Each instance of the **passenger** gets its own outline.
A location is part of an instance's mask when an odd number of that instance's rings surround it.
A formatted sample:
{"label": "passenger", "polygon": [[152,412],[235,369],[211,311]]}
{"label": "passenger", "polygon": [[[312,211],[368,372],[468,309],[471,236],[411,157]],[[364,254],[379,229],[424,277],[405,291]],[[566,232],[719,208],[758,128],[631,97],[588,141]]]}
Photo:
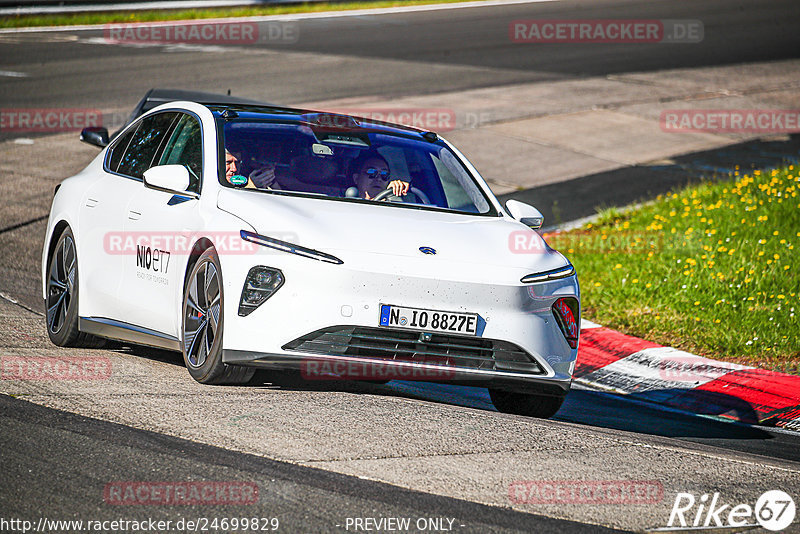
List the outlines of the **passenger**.
{"label": "passenger", "polygon": [[392,190],[393,196],[385,199],[396,201],[407,194],[410,186],[409,182],[397,179],[390,181],[391,174],[388,163],[385,158],[376,151],[368,151],[354,161],[352,167],[355,171],[353,175],[353,180],[358,190],[358,197],[370,200],[388,188]]}

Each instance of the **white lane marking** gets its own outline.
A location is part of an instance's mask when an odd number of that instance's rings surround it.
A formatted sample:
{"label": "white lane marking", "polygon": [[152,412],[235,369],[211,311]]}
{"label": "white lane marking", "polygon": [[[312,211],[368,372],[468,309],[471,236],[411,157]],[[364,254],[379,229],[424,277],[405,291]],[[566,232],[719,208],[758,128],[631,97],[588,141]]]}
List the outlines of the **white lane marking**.
{"label": "white lane marking", "polygon": [[676,395],[676,391],[693,389],[725,375],[733,371],[753,368],[747,366],[714,360],[702,357],[670,347],[655,347],[644,349],[594,371],[581,378],[584,382],[625,395],[648,392],[648,399],[658,402],[663,402]]}
{"label": "white lane marking", "polygon": [[28,74],[23,72],[11,71],[0,70],[0,76],[4,77],[8,77],[21,78],[28,77]]}
{"label": "white lane marking", "polygon": [[49,6],[24,6],[4,8],[0,8],[0,16],[6,15],[56,14],[107,11],[127,11],[173,9],[177,7],[184,9],[198,9],[224,7],[231,7],[263,5],[263,1],[259,0],[199,0],[197,1],[181,1],[179,5],[172,1],[137,2],[114,4],[85,5],[69,6],[65,5]]}
{"label": "white lane marking", "polygon": [[[80,39],[79,43],[129,47],[134,48],[146,48],[161,47],[167,52],[199,52],[230,53],[237,50],[246,51],[240,45],[236,47],[230,46],[191,44],[180,43],[160,42],[129,42],[125,41],[119,42],[99,37],[91,37],[93,38]],[[247,49],[248,52],[254,49]],[[265,48],[263,52],[268,52]]]}
{"label": "white lane marking", "polygon": [[29,138],[18,138],[13,141],[15,144],[26,145],[32,145],[34,144],[34,140]]}
{"label": "white lane marking", "polygon": [[[292,21],[314,19],[354,17],[420,12],[501,6],[550,2],[557,2],[561,0],[479,0],[456,3],[422,5],[416,6],[403,6],[387,8],[367,9],[290,14],[254,17],[247,17],[212,19],[193,19],[184,23],[192,22],[198,24],[224,22],[228,23],[247,22]],[[97,30],[105,29],[106,24],[87,25],[14,28],[0,29],[0,34]],[[153,22],[144,24],[154,25],[159,23]],[[173,23],[177,21],[166,21],[164,23]]]}
{"label": "white lane marking", "polygon": [[600,328],[603,326],[583,318],[581,320],[581,330]]}

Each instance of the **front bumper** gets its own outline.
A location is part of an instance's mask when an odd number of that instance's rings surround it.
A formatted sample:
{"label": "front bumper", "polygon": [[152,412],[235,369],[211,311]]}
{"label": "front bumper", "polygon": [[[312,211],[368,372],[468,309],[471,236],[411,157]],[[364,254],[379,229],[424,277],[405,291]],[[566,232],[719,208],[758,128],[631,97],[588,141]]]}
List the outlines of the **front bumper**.
{"label": "front bumper", "polygon": [[307,354],[272,354],[233,350],[223,350],[223,360],[231,364],[242,365],[273,370],[291,370],[300,371],[302,377],[308,380],[356,380],[379,381],[397,380],[420,381],[491,388],[532,394],[563,397],[568,393],[571,385],[571,379],[555,379],[538,375],[466,368],[443,368],[439,366],[406,361],[393,361],[347,356]]}
{"label": "front bumper", "polygon": [[[384,379],[425,380],[522,391],[550,395],[564,395],[569,389],[578,351],[569,347],[553,315],[552,306],[557,298],[570,296],[580,300],[577,276],[534,284],[522,284],[518,281],[526,272],[520,269],[500,268],[491,273],[493,279],[506,283],[489,283],[485,268],[405,258],[402,266],[393,258],[345,259],[344,265],[334,265],[280,253],[267,253],[254,256],[222,258],[225,285],[223,359],[226,363],[278,369],[305,369],[325,363],[331,376],[352,375],[345,367],[367,365],[384,370]],[[434,362],[405,353],[377,358],[373,352],[360,353],[332,348],[311,350],[296,341],[316,332],[342,325],[354,328],[388,331],[378,327],[380,304],[391,304],[417,308],[478,313],[486,324],[480,336],[466,339],[478,339],[513,345],[529,356],[532,365],[510,366],[465,365],[444,357]],[[244,278],[254,264],[279,268],[285,275],[285,285],[247,317],[238,316],[238,304]],[[369,375],[362,378],[379,380],[383,377]]]}

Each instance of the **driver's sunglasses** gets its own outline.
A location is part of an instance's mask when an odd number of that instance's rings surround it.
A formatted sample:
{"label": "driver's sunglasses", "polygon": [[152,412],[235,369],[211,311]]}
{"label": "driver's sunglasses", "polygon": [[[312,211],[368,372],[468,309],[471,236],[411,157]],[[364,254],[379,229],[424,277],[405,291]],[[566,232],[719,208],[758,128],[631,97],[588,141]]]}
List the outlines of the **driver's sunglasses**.
{"label": "driver's sunglasses", "polygon": [[380,178],[387,181],[390,175],[390,171],[386,170],[379,170],[375,168],[370,168],[365,171],[365,174],[370,178],[375,178],[376,176],[380,176]]}

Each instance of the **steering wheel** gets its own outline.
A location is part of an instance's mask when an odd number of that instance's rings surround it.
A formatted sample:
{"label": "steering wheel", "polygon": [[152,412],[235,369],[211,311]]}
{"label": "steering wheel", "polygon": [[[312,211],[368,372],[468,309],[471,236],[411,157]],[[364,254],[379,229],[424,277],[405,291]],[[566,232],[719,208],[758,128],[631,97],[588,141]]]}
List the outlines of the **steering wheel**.
{"label": "steering wheel", "polygon": [[[413,186],[409,188],[408,192],[414,193],[425,205],[431,205],[432,203],[425,193],[419,189]],[[378,194],[371,200],[376,201],[380,201],[386,198],[391,195],[393,195],[393,191],[391,187],[388,187],[386,190],[382,191]]]}

